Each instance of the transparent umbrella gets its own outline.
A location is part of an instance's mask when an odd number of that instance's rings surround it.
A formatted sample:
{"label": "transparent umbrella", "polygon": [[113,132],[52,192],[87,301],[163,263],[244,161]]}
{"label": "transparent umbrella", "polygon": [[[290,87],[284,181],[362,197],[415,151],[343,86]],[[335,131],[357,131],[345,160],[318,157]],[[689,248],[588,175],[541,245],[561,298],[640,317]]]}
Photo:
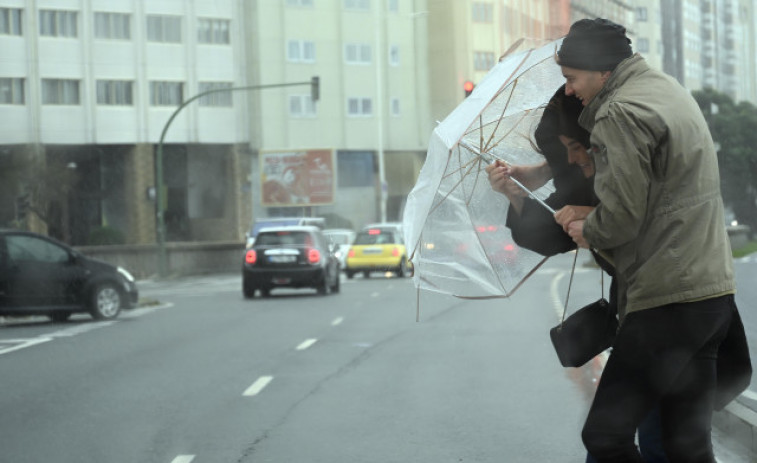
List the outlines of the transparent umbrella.
{"label": "transparent umbrella", "polygon": [[[426,161],[408,198],[403,219],[406,243],[414,269],[413,281],[416,287],[466,298],[509,297],[547,258],[516,245],[505,223],[509,202],[505,196],[492,190],[484,168],[496,158],[513,165],[539,164],[545,159],[537,151],[533,142],[533,134],[546,104],[564,79],[554,57],[562,40],[556,40],[540,47],[507,54],[485,77],[468,97],[435,128],[429,142]],[[551,182],[534,192],[525,190],[540,202],[555,190]]]}

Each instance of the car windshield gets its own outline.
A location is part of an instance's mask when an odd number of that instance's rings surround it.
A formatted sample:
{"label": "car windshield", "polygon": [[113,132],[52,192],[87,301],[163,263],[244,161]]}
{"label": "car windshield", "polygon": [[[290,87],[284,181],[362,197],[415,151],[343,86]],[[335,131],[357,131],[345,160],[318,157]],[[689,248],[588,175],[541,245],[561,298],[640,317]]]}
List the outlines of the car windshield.
{"label": "car windshield", "polygon": [[332,243],[339,245],[346,245],[350,244],[350,233],[329,233],[325,235],[328,236]]}
{"label": "car windshield", "polygon": [[392,232],[377,230],[369,230],[358,234],[354,243],[356,245],[370,245],[393,244],[397,242]]}
{"label": "car windshield", "polygon": [[313,246],[313,240],[309,233],[300,231],[277,231],[275,232],[266,232],[259,234],[256,240],[256,245],[261,246]]}

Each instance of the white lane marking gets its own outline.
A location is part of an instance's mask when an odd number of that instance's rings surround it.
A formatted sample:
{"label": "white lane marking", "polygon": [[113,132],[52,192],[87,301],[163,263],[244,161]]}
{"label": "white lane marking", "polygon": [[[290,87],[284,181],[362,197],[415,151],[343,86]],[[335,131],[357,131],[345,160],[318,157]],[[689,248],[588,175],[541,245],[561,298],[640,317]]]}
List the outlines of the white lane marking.
{"label": "white lane marking", "polygon": [[317,342],[317,339],[312,338],[304,341],[296,347],[296,350],[305,350],[307,349]]}
{"label": "white lane marking", "polygon": [[380,295],[380,293],[379,292],[375,292],[371,294],[370,297],[379,297]]}
{"label": "white lane marking", "polygon": [[258,394],[270,383],[273,378],[272,376],[262,376],[256,380],[243,394],[243,396],[254,396]]}
{"label": "white lane marking", "polygon": [[171,463],[190,463],[194,460],[195,456],[196,455],[178,455],[177,457],[173,459]]}
{"label": "white lane marking", "polygon": [[8,353],[28,347],[50,341],[54,338],[48,337],[36,337],[38,338],[22,339],[6,339],[0,340],[0,344],[7,343],[14,343],[15,345],[3,348],[0,348],[0,355]]}
{"label": "white lane marking", "polygon": [[331,325],[334,326],[340,325],[343,321],[344,320],[343,317],[338,317],[332,321]]}
{"label": "white lane marking", "polygon": [[562,319],[562,316],[564,308],[564,303],[560,301],[560,296],[558,292],[558,288],[560,280],[565,276],[565,272],[560,272],[553,278],[551,283],[550,292],[552,299],[553,305],[557,314],[559,319]]}
{"label": "white lane marking", "polygon": [[753,400],[757,400],[757,393],[749,389],[748,389],[740,394],[746,398]]}

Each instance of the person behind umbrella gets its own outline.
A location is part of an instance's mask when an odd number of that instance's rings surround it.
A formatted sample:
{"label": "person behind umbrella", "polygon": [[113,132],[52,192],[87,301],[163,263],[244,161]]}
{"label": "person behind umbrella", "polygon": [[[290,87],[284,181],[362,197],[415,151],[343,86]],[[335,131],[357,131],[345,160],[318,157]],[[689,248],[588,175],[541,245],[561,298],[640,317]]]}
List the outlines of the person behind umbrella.
{"label": "person behind umbrella", "polygon": [[[516,244],[546,256],[550,256],[576,249],[577,245],[556,221],[551,212],[526,195],[520,187],[508,178],[512,177],[536,189],[552,178],[556,190],[544,201],[554,209],[558,209],[557,216],[586,217],[599,202],[592,187],[595,169],[593,160],[588,151],[590,134],[578,124],[578,118],[583,108],[580,100],[573,96],[566,95],[564,85],[557,90],[545,109],[534,135],[537,147],[547,161],[537,166],[508,166],[498,161],[487,166],[488,179],[494,190],[507,195],[511,204],[506,221]],[[647,463],[667,463],[662,446],[661,427],[659,409],[654,409],[638,427],[639,448]],[[610,289],[609,311],[617,312],[617,286],[614,277]],[[595,258],[604,271],[613,276],[615,269],[595,253]],[[595,459],[588,453],[586,463],[595,463]]]}
{"label": "person behind umbrella", "polygon": [[558,216],[558,221],[579,246],[599,249],[611,253],[615,263],[621,324],[581,434],[588,451],[600,462],[643,462],[634,442],[634,431],[653,407],[660,403],[665,453],[671,462],[715,462],[711,441],[711,419],[716,400],[716,363],[721,345],[738,316],[734,296],[735,288],[732,258],[724,223],[716,151],[704,117],[690,93],[671,77],[650,68],[640,55],[633,55],[624,27],[604,19],[582,20],[573,23],[556,56],[566,80],[566,94],[578,97],[584,106],[578,122],[591,133],[591,147],[596,169],[594,187],[600,203],[584,218]]}

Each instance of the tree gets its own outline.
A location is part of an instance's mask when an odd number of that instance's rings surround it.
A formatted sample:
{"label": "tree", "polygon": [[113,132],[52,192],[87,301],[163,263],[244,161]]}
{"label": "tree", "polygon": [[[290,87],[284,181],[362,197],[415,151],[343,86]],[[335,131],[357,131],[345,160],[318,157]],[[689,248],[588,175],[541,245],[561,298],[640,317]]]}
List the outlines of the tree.
{"label": "tree", "polygon": [[757,229],[757,106],[743,101],[737,104],[727,95],[710,89],[692,92],[707,121],[710,131],[718,149],[718,156],[721,180],[721,189],[725,204],[732,209],[738,222],[749,226],[754,233]]}

